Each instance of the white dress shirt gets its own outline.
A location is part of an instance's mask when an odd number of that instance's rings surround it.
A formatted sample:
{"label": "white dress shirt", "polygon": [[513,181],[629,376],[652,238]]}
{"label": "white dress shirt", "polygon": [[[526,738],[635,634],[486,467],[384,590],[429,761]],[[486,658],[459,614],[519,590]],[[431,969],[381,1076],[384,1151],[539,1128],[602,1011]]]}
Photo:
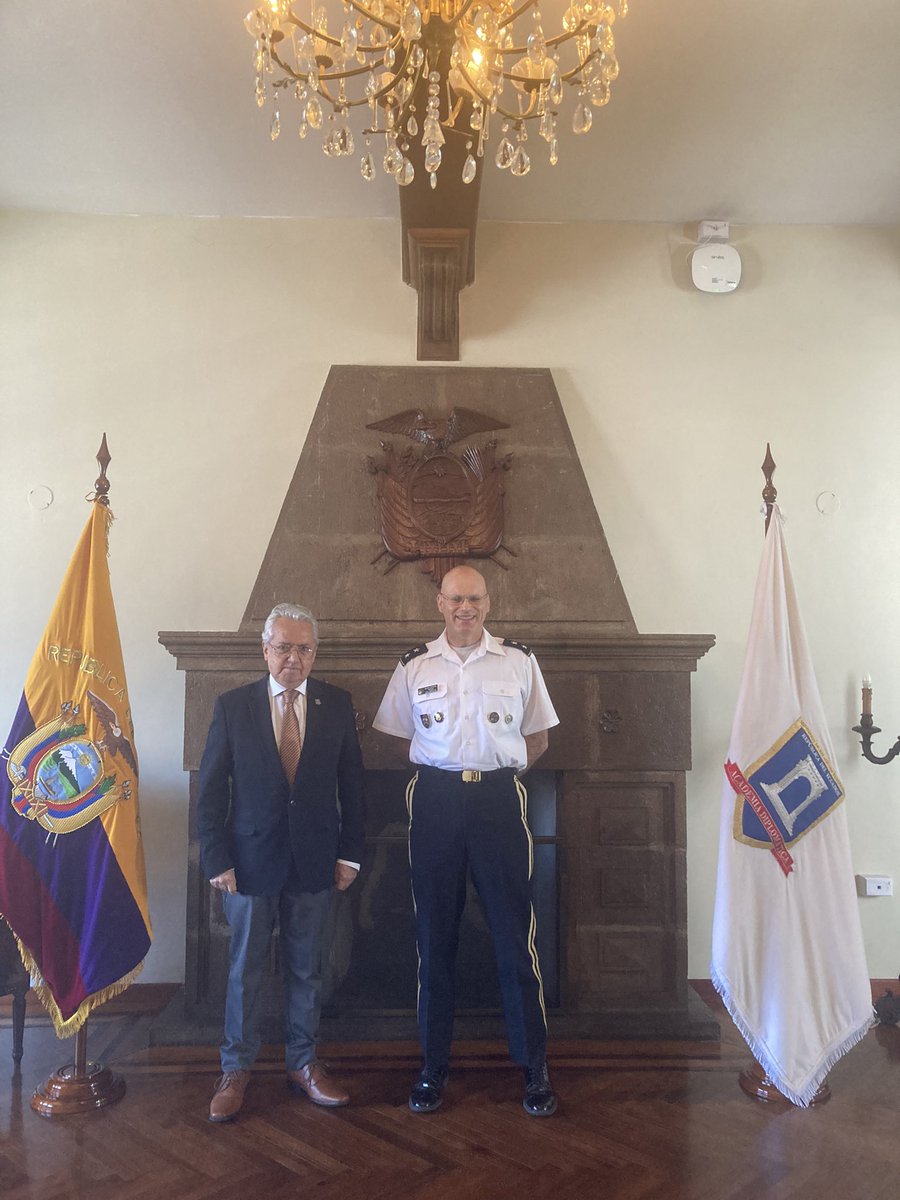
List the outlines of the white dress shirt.
{"label": "white dress shirt", "polygon": [[526,735],[541,732],[559,723],[535,657],[513,647],[506,647],[485,629],[480,642],[463,662],[447,639],[445,630],[437,640],[427,643],[427,650],[404,663],[398,663],[372,724],[376,729],[411,741],[410,762],[455,771],[474,769],[486,771],[509,767],[522,770],[527,764]]}

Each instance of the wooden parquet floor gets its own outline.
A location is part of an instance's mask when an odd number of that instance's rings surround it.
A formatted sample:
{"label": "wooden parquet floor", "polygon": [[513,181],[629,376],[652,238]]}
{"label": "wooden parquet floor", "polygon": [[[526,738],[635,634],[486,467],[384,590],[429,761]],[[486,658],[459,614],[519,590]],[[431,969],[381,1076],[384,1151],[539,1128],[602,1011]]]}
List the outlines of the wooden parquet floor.
{"label": "wooden parquet floor", "polygon": [[833,1070],[830,1080],[834,1098],[820,1108],[805,1111],[751,1101],[738,1089],[737,1074],[749,1061],[745,1047],[724,1013],[722,1043],[555,1043],[549,1060],[561,1107],[553,1119],[532,1120],[521,1109],[521,1076],[498,1043],[459,1045],[443,1108],[428,1116],[411,1114],[405,1101],[418,1061],[414,1045],[379,1043],[323,1047],[322,1056],[353,1093],[350,1108],[322,1110],[287,1092],[278,1047],[268,1047],[253,1076],[243,1113],[232,1125],[212,1125],[205,1119],[218,1059],[213,1048],[148,1047],[149,1015],[120,1011],[91,1019],[88,1054],[125,1076],[128,1093],[116,1106],[92,1114],[44,1119],[30,1111],[31,1091],[54,1070],[71,1060],[72,1042],[59,1043],[42,1017],[29,1016],[21,1074],[13,1072],[10,1021],[0,1016],[0,1196],[5,1200],[292,1200],[716,1200],[895,1200],[900,1192],[900,1028],[878,1027]]}

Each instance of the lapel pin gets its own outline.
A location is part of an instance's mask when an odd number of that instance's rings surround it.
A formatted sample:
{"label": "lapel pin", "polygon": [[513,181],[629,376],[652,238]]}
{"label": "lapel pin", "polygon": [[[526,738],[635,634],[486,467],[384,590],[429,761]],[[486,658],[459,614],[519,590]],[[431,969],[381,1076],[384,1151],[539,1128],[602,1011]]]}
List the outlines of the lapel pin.
{"label": "lapel pin", "polygon": [[317,707],[321,705],[321,699],[317,697],[315,698],[314,699],[314,703]]}

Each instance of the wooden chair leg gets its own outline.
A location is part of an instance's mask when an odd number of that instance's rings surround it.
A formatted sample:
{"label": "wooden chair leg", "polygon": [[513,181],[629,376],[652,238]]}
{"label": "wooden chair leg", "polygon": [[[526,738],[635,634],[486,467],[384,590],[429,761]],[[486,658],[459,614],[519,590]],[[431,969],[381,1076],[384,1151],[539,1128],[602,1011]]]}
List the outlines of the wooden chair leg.
{"label": "wooden chair leg", "polygon": [[12,1055],[15,1063],[19,1064],[23,1056],[23,1042],[26,1006],[26,993],[18,992],[13,995],[12,1014],[13,1044]]}

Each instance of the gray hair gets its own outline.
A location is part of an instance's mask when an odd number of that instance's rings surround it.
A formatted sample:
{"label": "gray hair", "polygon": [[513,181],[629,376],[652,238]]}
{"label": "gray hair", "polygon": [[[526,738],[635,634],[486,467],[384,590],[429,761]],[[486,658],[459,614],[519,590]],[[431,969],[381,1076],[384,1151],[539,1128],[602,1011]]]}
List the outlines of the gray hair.
{"label": "gray hair", "polygon": [[308,622],[312,628],[314,639],[317,645],[319,640],[318,625],[316,619],[310,611],[304,607],[290,602],[283,602],[275,605],[266,620],[262,632],[262,641],[264,645],[270,644],[272,637],[272,631],[275,621],[280,618],[286,618],[291,620]]}

